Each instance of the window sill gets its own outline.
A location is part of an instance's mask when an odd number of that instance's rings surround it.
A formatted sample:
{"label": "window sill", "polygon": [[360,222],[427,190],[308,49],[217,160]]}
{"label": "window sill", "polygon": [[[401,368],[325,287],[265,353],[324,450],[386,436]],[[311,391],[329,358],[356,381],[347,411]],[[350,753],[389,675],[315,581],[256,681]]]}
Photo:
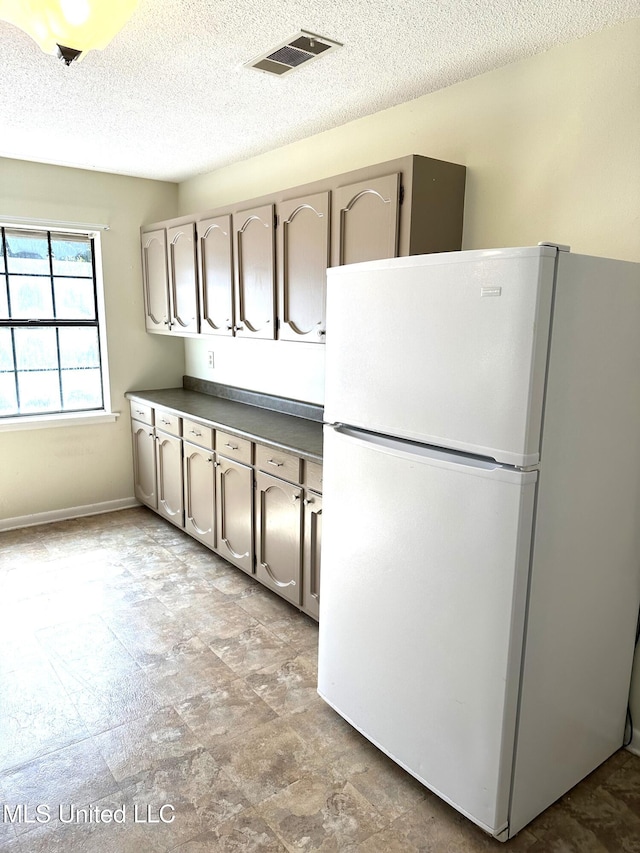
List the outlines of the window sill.
{"label": "window sill", "polygon": [[32,416],[24,416],[5,419],[0,419],[0,432],[22,430],[33,430],[37,429],[91,425],[115,422],[120,415],[120,412],[101,412],[74,413]]}

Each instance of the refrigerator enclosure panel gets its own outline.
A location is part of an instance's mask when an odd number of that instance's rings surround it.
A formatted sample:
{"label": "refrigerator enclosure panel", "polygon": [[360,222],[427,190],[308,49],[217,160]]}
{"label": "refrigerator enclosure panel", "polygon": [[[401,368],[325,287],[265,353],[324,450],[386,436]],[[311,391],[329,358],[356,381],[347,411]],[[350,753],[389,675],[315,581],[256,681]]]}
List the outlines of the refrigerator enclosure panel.
{"label": "refrigerator enclosure panel", "polygon": [[548,246],[415,256],[346,266],[328,269],[325,420],[489,457],[510,465],[529,466],[538,462],[550,316],[557,249]]}
{"label": "refrigerator enclosure panel", "polygon": [[559,260],[547,386],[523,674],[510,832],[511,836],[622,746],[640,597],[640,279],[640,264],[561,253]]}
{"label": "refrigerator enclosure panel", "polygon": [[537,472],[518,472],[478,460],[355,431],[325,426],[323,555],[318,688],[320,695],[354,726],[404,768],[488,832],[498,836],[507,827],[534,500]]}

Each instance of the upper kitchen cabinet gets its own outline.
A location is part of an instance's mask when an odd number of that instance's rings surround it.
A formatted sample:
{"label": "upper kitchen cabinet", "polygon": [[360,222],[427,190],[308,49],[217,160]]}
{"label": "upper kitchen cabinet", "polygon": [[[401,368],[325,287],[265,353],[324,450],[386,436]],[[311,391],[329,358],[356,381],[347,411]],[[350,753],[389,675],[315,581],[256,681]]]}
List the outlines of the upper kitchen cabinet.
{"label": "upper kitchen cabinet", "polygon": [[160,333],[180,335],[196,334],[198,330],[198,299],[197,292],[195,226],[192,221],[182,225],[143,231],[141,235],[144,301],[145,307],[145,319],[147,331]]}
{"label": "upper kitchen cabinet", "polygon": [[234,279],[233,256],[233,237],[231,215],[227,214],[202,220],[197,223],[200,312],[200,332],[204,335],[219,335],[232,336],[234,331]]}
{"label": "upper kitchen cabinet", "polygon": [[351,175],[359,180],[349,181],[349,174],[337,179],[338,185],[333,193],[332,212],[331,261],[334,266],[391,257],[457,250],[461,249],[466,168],[463,166],[416,155],[412,155],[389,163],[371,167]]}
{"label": "upper kitchen cabinet", "polygon": [[462,242],[463,211],[466,167],[414,154],[398,159],[211,210],[142,227],[142,254],[147,331],[184,335],[220,335],[321,343],[325,340],[325,291],[327,267],[389,257],[460,250]]}
{"label": "upper kitchen cabinet", "polygon": [[236,256],[236,318],[235,331],[237,336],[270,339],[274,339],[276,335],[275,308],[275,254],[274,223],[275,211],[272,203],[239,212],[233,216],[234,243]]}
{"label": "upper kitchen cabinet", "polygon": [[325,306],[326,272],[329,261],[329,192],[303,196],[282,202],[277,206],[278,218],[278,314],[279,320],[278,339],[296,341],[323,342],[325,333]]}
{"label": "upper kitchen cabinet", "polygon": [[340,265],[393,257],[397,256],[401,177],[400,172],[340,187],[334,192],[334,215],[335,227],[333,244],[334,252],[333,264]]}
{"label": "upper kitchen cabinet", "polygon": [[166,244],[166,230],[162,228],[141,234],[143,285],[146,330],[152,332],[168,332],[169,316],[168,291],[168,278]]}
{"label": "upper kitchen cabinet", "polygon": [[195,224],[191,222],[184,225],[167,229],[168,264],[170,292],[170,304],[171,312],[169,325],[172,333],[198,333],[198,306],[196,268],[196,237]]}

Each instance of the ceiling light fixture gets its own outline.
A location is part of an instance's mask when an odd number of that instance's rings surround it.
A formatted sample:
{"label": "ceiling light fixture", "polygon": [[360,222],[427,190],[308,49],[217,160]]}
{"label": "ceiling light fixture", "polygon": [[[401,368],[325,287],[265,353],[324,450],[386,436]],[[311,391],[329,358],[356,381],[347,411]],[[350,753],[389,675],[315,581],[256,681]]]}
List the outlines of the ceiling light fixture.
{"label": "ceiling light fixture", "polygon": [[109,43],[130,18],[139,0],[51,0],[0,0],[0,19],[8,21],[26,32],[45,52],[59,57],[68,65],[84,56],[91,49],[102,49]]}

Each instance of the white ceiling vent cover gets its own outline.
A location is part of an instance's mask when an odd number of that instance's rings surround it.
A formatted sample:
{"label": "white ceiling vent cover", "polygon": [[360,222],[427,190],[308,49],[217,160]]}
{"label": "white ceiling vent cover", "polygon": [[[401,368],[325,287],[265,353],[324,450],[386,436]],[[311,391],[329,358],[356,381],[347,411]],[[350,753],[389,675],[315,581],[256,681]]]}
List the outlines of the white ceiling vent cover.
{"label": "white ceiling vent cover", "polygon": [[325,55],[330,51],[342,46],[339,42],[302,30],[276,47],[245,64],[245,67],[252,68],[265,73],[277,76],[282,76],[309,62]]}

